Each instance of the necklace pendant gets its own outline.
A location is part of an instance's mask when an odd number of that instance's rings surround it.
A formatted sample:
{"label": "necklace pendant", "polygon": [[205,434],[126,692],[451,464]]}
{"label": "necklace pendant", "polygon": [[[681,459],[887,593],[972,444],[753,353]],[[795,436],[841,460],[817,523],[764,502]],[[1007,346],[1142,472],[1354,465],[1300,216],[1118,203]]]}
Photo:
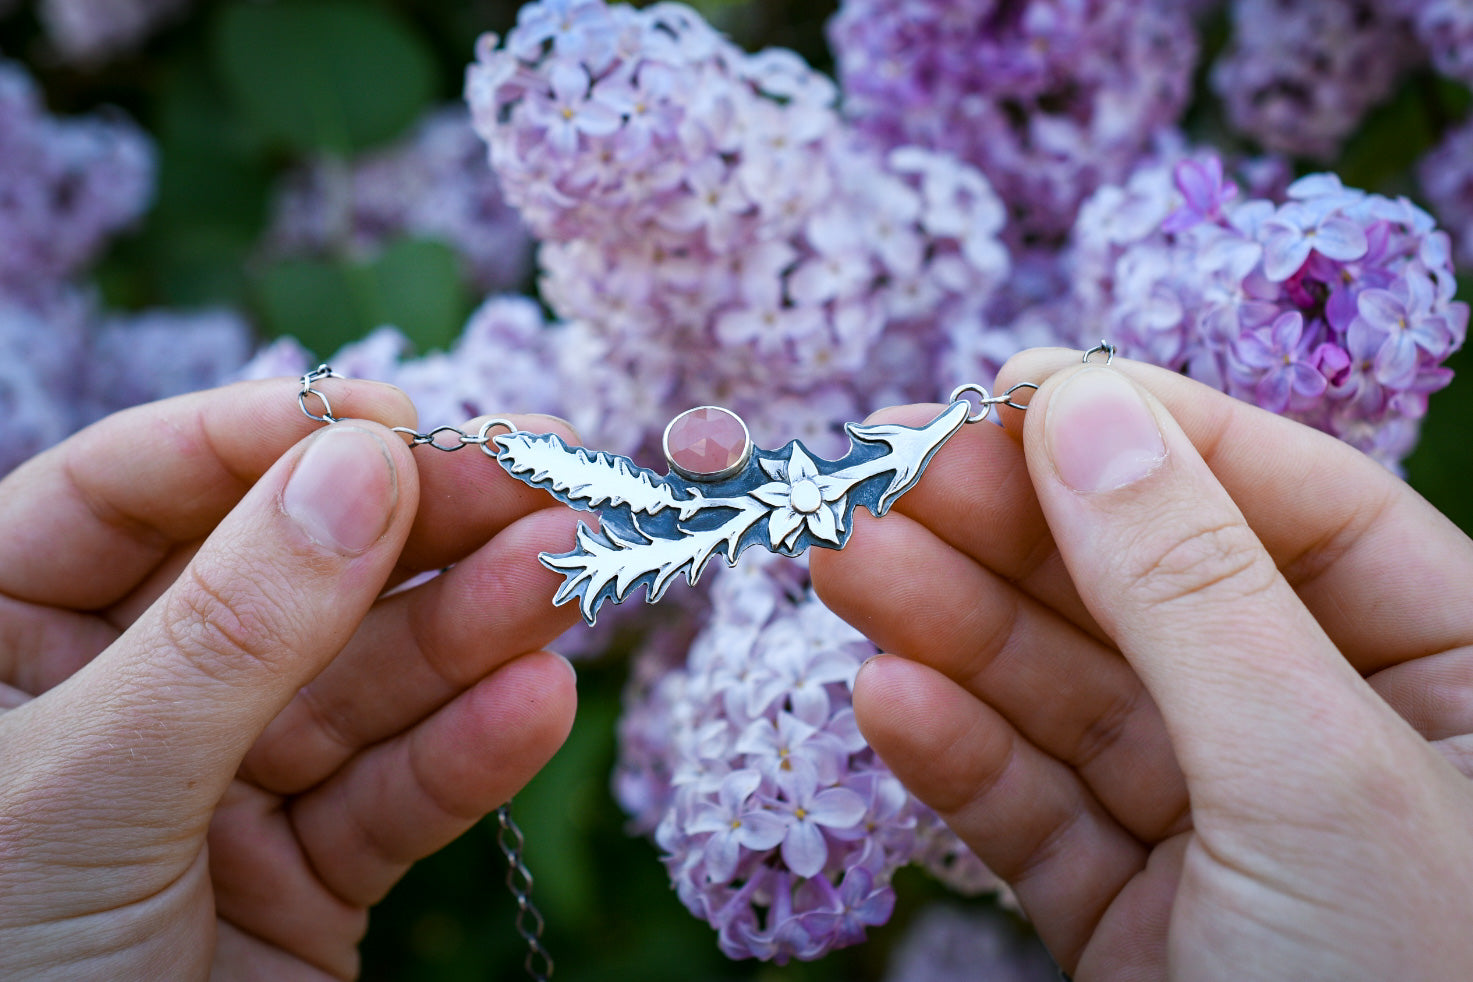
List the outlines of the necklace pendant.
{"label": "necklace pendant", "polygon": [[646,602],[657,602],[679,574],[694,585],[711,559],[718,554],[732,567],[747,548],[760,544],[781,555],[796,556],[812,546],[841,549],[851,536],[853,510],[862,506],[878,517],[917,482],[934,454],[971,418],[971,404],[958,399],[925,426],[845,424],[851,450],[835,461],[813,455],[796,440],[775,451],[754,447],[744,423],[731,411],[707,405],[678,415],[665,430],[664,447],[671,470],[662,476],[620,455],[568,445],[558,436],[517,431],[494,436],[485,448],[514,478],[547,491],[565,504],[600,515],[598,530],[580,523],[573,551],[539,556],[543,564],[565,576],[554,602],[560,605],[577,599],[583,618],[592,626],[602,603],[623,603],[640,585],[646,588]]}

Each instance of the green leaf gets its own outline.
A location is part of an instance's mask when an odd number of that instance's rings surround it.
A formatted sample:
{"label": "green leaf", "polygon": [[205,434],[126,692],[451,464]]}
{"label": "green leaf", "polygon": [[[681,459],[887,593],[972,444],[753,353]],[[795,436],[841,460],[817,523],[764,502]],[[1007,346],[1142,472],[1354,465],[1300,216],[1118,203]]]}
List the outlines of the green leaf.
{"label": "green leaf", "polygon": [[378,257],[367,263],[308,259],[288,259],[268,266],[257,277],[254,294],[260,319],[270,334],[293,336],[314,352],[324,357],[382,325],[399,327],[419,351],[447,347],[459,333],[470,311],[470,299],[460,276],[456,254],[446,245],[434,241],[405,239],[390,244]]}
{"label": "green leaf", "polygon": [[286,0],[276,3],[231,3],[220,15],[214,36],[215,62],[232,99],[266,136],[298,151],[323,150],[349,154],[395,136],[419,115],[434,98],[434,64],[430,51],[412,28],[375,6],[347,0]]}

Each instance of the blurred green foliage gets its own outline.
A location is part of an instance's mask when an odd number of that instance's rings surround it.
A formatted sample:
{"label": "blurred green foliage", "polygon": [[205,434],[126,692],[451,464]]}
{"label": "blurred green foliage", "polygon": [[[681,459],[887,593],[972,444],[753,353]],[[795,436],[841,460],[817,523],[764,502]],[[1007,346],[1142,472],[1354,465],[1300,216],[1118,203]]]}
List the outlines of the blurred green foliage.
{"label": "blurred green foliage", "polygon": [[[67,67],[50,58],[29,6],[0,22],[0,52],[23,59],[39,77],[55,112],[71,113],[117,104],[141,122],[157,140],[161,163],[156,203],[141,229],[117,243],[96,274],[109,304],[126,308],[230,303],[248,310],[264,333],[296,336],[321,355],[383,323],[396,323],[424,350],[449,344],[475,300],[444,243],[404,239],[368,263],[346,256],[268,261],[258,253],[273,182],[285,169],[316,155],[348,155],[394,139],[429,106],[455,99],[479,32],[504,32],[515,22],[516,0],[199,0],[189,17],[161,33],[141,52],[88,72]],[[945,892],[914,870],[902,871],[896,917],[868,943],[813,964],[781,967],[727,961],[716,949],[713,931],[687,914],[672,893],[652,845],[627,836],[609,792],[623,663],[617,657],[580,667],[581,714],[567,746],[515,802],[559,980],[863,980],[880,978],[888,949],[918,906]],[[492,820],[413,870],[375,913],[363,948],[366,979],[453,982],[518,978],[523,954]],[[1371,116],[1335,167],[1349,184],[1387,193],[1414,193],[1407,169],[1470,104],[1466,90],[1421,74]],[[1452,359],[1461,376],[1450,389],[1435,396],[1420,448],[1408,466],[1412,483],[1465,530],[1473,531],[1473,461],[1468,434],[1473,422],[1473,356],[1466,351]],[[746,47],[793,47],[820,68],[829,66],[822,30],[834,0],[706,0],[695,5]],[[1203,98],[1187,122],[1194,135],[1229,146],[1210,99]],[[1220,23],[1208,29],[1206,49],[1221,47]]]}

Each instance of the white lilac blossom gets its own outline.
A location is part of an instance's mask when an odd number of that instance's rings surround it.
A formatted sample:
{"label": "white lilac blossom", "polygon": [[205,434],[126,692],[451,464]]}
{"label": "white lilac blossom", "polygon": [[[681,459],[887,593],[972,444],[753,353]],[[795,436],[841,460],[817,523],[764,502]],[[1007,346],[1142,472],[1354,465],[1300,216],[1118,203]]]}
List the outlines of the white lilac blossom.
{"label": "white lilac blossom", "polygon": [[152,198],[155,153],[147,136],[119,115],[61,119],[47,114],[32,80],[17,63],[0,60],[0,293],[44,304],[44,295],[90,262],[111,236],[138,219]]}
{"label": "white lilac blossom", "polygon": [[1099,185],[1121,181],[1150,146],[1155,131],[1174,125],[1189,100],[1198,42],[1188,12],[1174,0],[1147,0],[1131,3],[1096,0],[844,0],[828,29],[844,94],[844,112],[866,136],[884,146],[916,144],[953,155],[980,168],[1010,207],[1009,239],[1014,246],[1029,240],[1057,241],[1068,231],[1080,202]]}
{"label": "white lilac blossom", "polygon": [[1437,146],[1418,164],[1417,173],[1422,190],[1433,212],[1452,237],[1458,262],[1463,265],[1473,265],[1473,121],[1467,121],[1448,131]]}
{"label": "white lilac blossom", "polygon": [[[638,398],[619,404],[624,425],[655,435],[673,413],[701,403],[725,404],[743,415],[759,443],[792,436],[794,427],[808,428],[820,453],[843,450],[836,424],[887,401],[935,398],[931,358],[948,322],[976,320],[1009,266],[999,238],[1004,208],[981,173],[946,156],[908,147],[888,153],[860,148],[834,111],[834,85],[786,50],[743,53],[683,5],[660,3],[641,10],[590,0],[528,3],[505,41],[486,35],[467,77],[466,96],[506,194],[539,239],[543,297],[562,318],[582,324],[600,350],[599,377],[573,383],[587,390],[619,375]],[[885,386],[859,382],[876,362],[887,366]]]}
{"label": "white lilac blossom", "polygon": [[267,236],[270,250],[278,254],[340,254],[360,259],[373,257],[388,240],[407,236],[438,239],[453,247],[462,260],[468,281],[484,294],[521,287],[531,271],[532,242],[515,211],[503,200],[498,183],[487,162],[485,147],[472,128],[464,106],[439,109],[428,115],[399,143],[349,162],[334,158],[319,160],[288,176],[274,201],[272,226]]}
{"label": "white lilac blossom", "polygon": [[808,959],[863,940],[867,929],[888,921],[895,902],[890,877],[901,866],[920,862],[958,890],[979,893],[1000,885],[931,811],[910,796],[858,734],[849,690],[859,666],[876,649],[821,604],[806,586],[801,565],[776,558],[751,557],[716,579],[709,616],[684,665],[673,664],[667,651],[636,659],[619,728],[620,756],[613,787],[635,830],[653,836],[682,904],[717,930],[719,947],[732,958]]}
{"label": "white lilac blossom", "polygon": [[1270,151],[1322,159],[1332,157],[1369,109],[1388,97],[1399,74],[1415,60],[1418,51],[1404,23],[1384,0],[1231,0],[1232,39],[1213,67],[1210,82],[1213,90],[1223,102],[1231,125]]}
{"label": "white lilac blossom", "polygon": [[158,29],[181,14],[189,6],[190,0],[38,0],[38,15],[51,42],[65,62],[94,65],[136,48]]}
{"label": "white lilac blossom", "polygon": [[1037,938],[1007,915],[991,908],[967,908],[945,903],[932,903],[920,911],[893,949],[883,982],[976,982],[1056,982],[1062,976]]}
{"label": "white lilac blossom", "polygon": [[1396,469],[1414,444],[1429,394],[1449,384],[1452,372],[1440,364],[1465,340],[1469,308],[1453,299],[1456,288],[1447,234],[1436,230],[1433,218],[1404,198],[1392,199],[1344,187],[1332,174],[1312,174],[1289,185],[1284,201],[1244,197],[1214,155],[1202,154],[1143,167],[1124,186],[1101,189],[1082,209],[1070,255],[1075,286],[1066,316],[1090,326],[1090,337],[1108,336],[1128,354],[1193,376],[1238,397],[1329,432]]}

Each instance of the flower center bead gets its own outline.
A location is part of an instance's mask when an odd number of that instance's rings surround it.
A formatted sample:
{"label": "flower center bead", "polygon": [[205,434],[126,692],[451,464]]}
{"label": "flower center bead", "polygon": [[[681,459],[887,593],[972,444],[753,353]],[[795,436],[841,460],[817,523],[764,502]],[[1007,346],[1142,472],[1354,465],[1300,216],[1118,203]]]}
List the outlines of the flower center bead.
{"label": "flower center bead", "polygon": [[667,459],[676,472],[689,480],[720,480],[734,475],[745,466],[751,454],[752,444],[745,424],[736,414],[723,408],[706,406],[689,410],[676,417],[667,427],[664,437],[664,448]]}
{"label": "flower center bead", "polygon": [[812,514],[818,511],[822,504],[822,494],[816,483],[810,480],[804,480],[792,486],[789,499],[790,504],[794,511],[803,514]]}

